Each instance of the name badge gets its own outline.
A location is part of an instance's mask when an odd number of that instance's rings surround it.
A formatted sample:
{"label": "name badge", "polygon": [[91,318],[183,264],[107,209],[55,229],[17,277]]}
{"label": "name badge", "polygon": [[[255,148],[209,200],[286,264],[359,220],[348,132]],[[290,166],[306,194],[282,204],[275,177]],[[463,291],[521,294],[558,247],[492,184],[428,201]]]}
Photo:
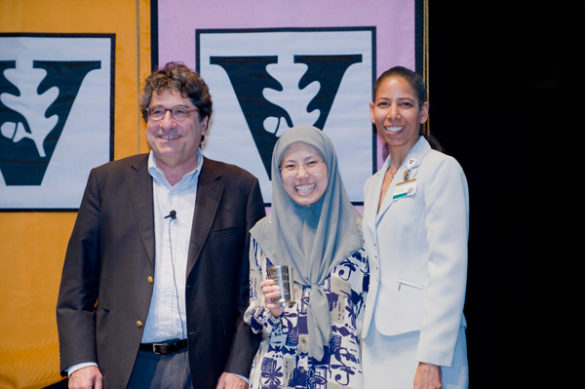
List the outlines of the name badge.
{"label": "name badge", "polygon": [[393,197],[393,199],[396,199],[410,196],[416,193],[417,187],[417,180],[415,179],[409,179],[411,180],[406,180],[397,184],[396,185],[396,193]]}

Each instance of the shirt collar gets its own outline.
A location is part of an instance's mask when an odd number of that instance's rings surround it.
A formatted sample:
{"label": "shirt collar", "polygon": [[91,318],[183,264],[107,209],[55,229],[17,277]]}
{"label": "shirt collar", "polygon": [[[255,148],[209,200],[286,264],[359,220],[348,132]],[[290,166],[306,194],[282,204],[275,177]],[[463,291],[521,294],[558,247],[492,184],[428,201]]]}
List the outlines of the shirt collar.
{"label": "shirt collar", "polygon": [[[405,159],[399,169],[404,169],[402,168],[410,169],[419,166],[421,160],[424,156],[431,148],[431,147],[427,140],[423,136],[419,136],[417,141],[407,154]],[[378,172],[382,174],[386,172],[391,162],[391,158],[389,154],[384,163]]]}
{"label": "shirt collar", "polygon": [[[193,170],[185,174],[181,180],[175,185],[177,186],[190,185],[196,183],[202,167],[203,163],[203,155],[199,147],[197,150],[197,167]],[[153,178],[157,184],[163,184],[169,187],[171,186],[166,179],[163,172],[156,166],[156,158],[154,154],[151,149],[148,158],[148,172]]]}

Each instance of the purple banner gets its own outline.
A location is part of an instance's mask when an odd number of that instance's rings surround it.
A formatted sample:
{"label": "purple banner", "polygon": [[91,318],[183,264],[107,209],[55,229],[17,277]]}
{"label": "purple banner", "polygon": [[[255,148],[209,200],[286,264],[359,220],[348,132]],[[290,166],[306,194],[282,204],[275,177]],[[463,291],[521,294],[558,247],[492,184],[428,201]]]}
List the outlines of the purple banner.
{"label": "purple banner", "polygon": [[198,70],[209,86],[214,103],[214,111],[209,134],[202,148],[206,156],[241,166],[259,178],[265,202],[271,203],[269,163],[273,145],[281,134],[294,125],[313,125],[323,130],[333,141],[338,156],[341,175],[351,201],[355,203],[363,202],[363,184],[376,168],[378,161],[377,143],[371,126],[368,104],[372,96],[372,85],[378,74],[395,64],[415,68],[415,0],[324,1],[304,0],[289,2],[270,0],[244,1],[219,1],[167,0],[158,2],[158,65],[173,61],[180,61]]}

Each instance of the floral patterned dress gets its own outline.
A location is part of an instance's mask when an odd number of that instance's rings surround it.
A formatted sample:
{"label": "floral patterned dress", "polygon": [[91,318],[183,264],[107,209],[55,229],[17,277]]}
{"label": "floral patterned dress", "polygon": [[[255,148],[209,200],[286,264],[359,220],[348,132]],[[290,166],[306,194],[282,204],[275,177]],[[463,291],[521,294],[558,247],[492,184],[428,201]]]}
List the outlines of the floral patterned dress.
{"label": "floral patterned dress", "polygon": [[329,345],[325,347],[323,361],[318,361],[308,355],[307,308],[310,297],[310,288],[296,284],[294,305],[286,307],[280,318],[274,318],[264,304],[264,297],[260,285],[266,274],[266,269],[273,265],[259,247],[256,241],[252,238],[250,262],[250,305],[245,314],[245,320],[251,327],[253,332],[263,334],[263,340],[254,359],[250,375],[250,389],[308,388],[323,389],[348,388],[362,389],[362,375],[359,334],[369,279],[369,269],[365,250],[361,249],[338,264],[325,281],[324,288],[329,304],[332,331]]}

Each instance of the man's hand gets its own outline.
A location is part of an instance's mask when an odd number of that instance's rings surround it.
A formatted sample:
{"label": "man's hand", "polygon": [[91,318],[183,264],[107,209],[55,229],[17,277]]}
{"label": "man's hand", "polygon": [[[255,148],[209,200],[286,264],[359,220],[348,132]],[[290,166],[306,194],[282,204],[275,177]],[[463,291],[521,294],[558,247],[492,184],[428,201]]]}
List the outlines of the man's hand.
{"label": "man's hand", "polygon": [[223,372],[219,379],[217,384],[216,389],[247,389],[248,385],[246,381],[234,374],[226,372]]}
{"label": "man's hand", "polygon": [[440,366],[419,362],[415,375],[414,382],[414,389],[442,389],[442,375]]}
{"label": "man's hand", "polygon": [[68,389],[102,389],[102,376],[97,366],[88,366],[75,371],[69,376],[68,385]]}

